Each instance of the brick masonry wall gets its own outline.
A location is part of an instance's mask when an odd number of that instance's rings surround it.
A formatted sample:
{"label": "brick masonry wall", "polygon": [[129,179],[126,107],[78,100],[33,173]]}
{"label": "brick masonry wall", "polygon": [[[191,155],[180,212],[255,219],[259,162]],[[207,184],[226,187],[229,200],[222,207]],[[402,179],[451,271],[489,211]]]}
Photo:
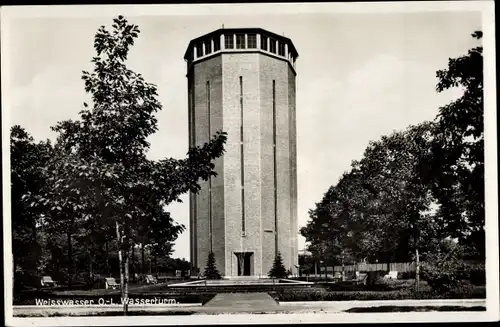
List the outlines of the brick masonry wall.
{"label": "brick masonry wall", "polygon": [[[227,257],[226,262],[229,266],[226,270],[227,275],[237,275],[237,259],[233,252],[253,252],[253,274],[260,274],[260,266],[261,245],[260,236],[260,200],[259,196],[260,182],[260,172],[259,159],[260,155],[259,140],[260,100],[258,96],[259,54],[244,53],[246,54],[223,54],[224,106],[226,129],[230,135],[231,150],[226,153],[231,159],[225,161],[226,176],[233,182],[233,186],[226,185],[226,250]],[[241,118],[240,96],[240,76],[242,77],[243,95],[243,118],[244,184],[245,236],[242,236],[241,166],[240,133]]]}
{"label": "brick masonry wall", "polygon": [[[262,110],[270,110],[269,116],[271,123],[267,126],[271,128],[267,134],[271,136],[264,141],[271,143],[271,155],[261,159],[267,161],[267,165],[271,166],[270,175],[271,183],[265,185],[265,188],[271,189],[272,195],[265,200],[272,203],[268,206],[272,209],[269,216],[263,215],[262,219],[269,219],[274,220],[274,174],[272,147],[272,81],[275,80],[276,131],[277,179],[277,202],[278,224],[278,249],[282,255],[285,268],[290,269],[292,252],[291,246],[292,244],[290,231],[292,222],[290,197],[291,193],[290,188],[291,184],[290,175],[290,146],[289,93],[288,63],[287,62],[263,55],[262,58],[261,71],[263,82],[261,91],[262,97],[268,99],[269,105],[269,109],[263,107]],[[267,253],[265,263],[265,270],[269,271],[272,266],[274,258],[274,251]],[[274,238],[274,234],[272,239],[267,238],[272,244],[267,243],[263,246],[275,249]],[[270,147],[264,143],[264,147]],[[274,227],[274,221],[270,224]]]}
{"label": "brick masonry wall", "polygon": [[290,208],[291,216],[290,236],[291,246],[291,269],[293,273],[298,273],[298,250],[297,235],[298,237],[297,206],[297,147],[296,109],[296,76],[292,68],[288,67],[288,102],[290,114],[289,113],[290,122],[289,120],[290,137],[289,141],[290,143],[289,147],[290,153],[290,202],[291,210]]}
{"label": "brick masonry wall", "polygon": [[261,120],[261,179],[262,183],[261,188],[261,216],[263,236],[262,239],[262,248],[267,250],[263,251],[262,260],[262,271],[265,276],[272,266],[275,255],[275,233],[274,191],[274,172],[273,131],[272,82],[275,77],[274,65],[273,64],[275,60],[262,56],[262,65],[260,73]]}
{"label": "brick masonry wall", "polygon": [[[260,53],[224,53],[194,65],[194,92],[196,144],[202,144],[208,140],[208,127],[206,81],[211,80],[211,130],[222,129],[229,134],[224,157],[216,161],[216,170],[220,175],[212,181],[213,248],[218,269],[225,275],[237,275],[237,259],[233,252],[253,252],[251,271],[252,275],[266,275],[271,268],[275,253],[274,218],[274,183],[272,105],[272,80],[276,81],[278,204],[278,244],[286,268],[290,269],[297,263],[296,174],[295,83],[295,77],[287,62]],[[203,182],[202,189],[196,197],[196,204],[191,204],[191,223],[197,227],[190,234],[197,239],[191,242],[198,249],[190,251],[196,255],[197,266],[203,271],[210,246],[208,218],[208,184]],[[241,116],[240,103],[240,75],[243,82],[244,144],[245,236],[242,236],[242,225],[240,127]]]}
{"label": "brick masonry wall", "polygon": [[[215,169],[218,175],[212,178],[212,211],[212,237],[210,237],[209,212],[209,197],[208,182],[201,181],[202,188],[196,196],[196,216],[195,220],[196,238],[193,243],[196,243],[197,251],[196,264],[203,273],[210,249],[214,252],[217,267],[220,271],[224,271],[224,245],[225,241],[224,222],[224,162],[224,157],[215,160]],[[220,56],[199,63],[193,68],[194,86],[194,95],[195,133],[196,145],[201,145],[209,141],[216,131],[223,129],[222,96],[222,62]],[[207,82],[210,82],[210,132],[209,126]]]}

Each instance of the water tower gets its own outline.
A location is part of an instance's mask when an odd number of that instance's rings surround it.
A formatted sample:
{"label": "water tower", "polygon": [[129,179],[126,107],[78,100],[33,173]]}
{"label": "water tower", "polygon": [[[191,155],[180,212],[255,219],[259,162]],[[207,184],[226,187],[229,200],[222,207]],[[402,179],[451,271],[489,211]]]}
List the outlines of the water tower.
{"label": "water tower", "polygon": [[203,272],[210,250],[214,253],[218,270],[225,276],[250,276],[267,275],[272,266],[277,250],[281,253],[285,267],[294,273],[298,263],[297,232],[296,95],[296,77],[295,64],[298,54],[290,39],[259,28],[226,29],[222,28],[190,41],[184,57],[187,63],[189,126],[189,146],[205,144],[219,129],[228,132],[228,137],[225,154],[215,162],[217,176],[204,183],[198,194],[190,194],[190,231],[192,264]]}

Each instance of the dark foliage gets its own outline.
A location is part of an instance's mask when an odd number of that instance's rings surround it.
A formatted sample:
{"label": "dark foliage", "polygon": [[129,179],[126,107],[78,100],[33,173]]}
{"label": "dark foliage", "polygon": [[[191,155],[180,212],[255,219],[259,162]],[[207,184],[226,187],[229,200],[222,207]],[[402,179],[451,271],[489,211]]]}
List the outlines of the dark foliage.
{"label": "dark foliage", "polygon": [[268,276],[272,278],[285,278],[289,275],[288,274],[284,266],[282,257],[280,252],[278,252],[274,259],[272,269],[268,272]]}
{"label": "dark foliage", "polygon": [[344,312],[353,313],[373,313],[396,312],[419,312],[442,311],[458,311],[456,312],[465,311],[486,311],[486,307],[478,306],[469,307],[461,306],[399,306],[380,306],[376,307],[358,307],[349,309]]}
{"label": "dark foliage", "polygon": [[208,256],[207,263],[205,268],[204,275],[206,279],[221,279],[222,277],[218,270],[216,266],[214,253],[210,252]]}
{"label": "dark foliage", "polygon": [[[431,122],[425,122],[370,142],[361,160],[352,162],[351,169],[343,174],[337,183],[328,189],[321,200],[309,213],[311,220],[300,232],[307,240],[313,258],[337,265],[363,260],[385,262],[425,261],[425,255],[435,253],[443,241],[452,238],[467,249],[464,259],[485,260],[484,203],[484,179],[483,66],[482,45],[471,49],[466,55],[449,59],[447,68],[436,73],[438,80],[436,91],[441,92],[450,88],[460,87],[465,91],[461,97],[440,108],[437,117]],[[455,277],[443,277],[441,281],[453,288]],[[475,32],[472,36],[479,41],[482,37],[482,32]]]}

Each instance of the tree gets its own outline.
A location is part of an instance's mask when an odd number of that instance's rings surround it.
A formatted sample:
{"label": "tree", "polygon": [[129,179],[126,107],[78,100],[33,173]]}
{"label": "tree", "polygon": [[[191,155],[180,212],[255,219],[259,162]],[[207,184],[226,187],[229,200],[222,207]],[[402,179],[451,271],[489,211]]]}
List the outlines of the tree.
{"label": "tree", "polygon": [[67,251],[68,285],[72,286],[74,262],[74,235],[81,231],[82,224],[87,223],[97,215],[95,193],[95,180],[100,178],[96,165],[83,160],[77,153],[71,151],[64,138],[59,137],[53,149],[51,157],[46,166],[46,183],[51,187],[45,187],[35,198],[44,208],[45,214],[43,225],[46,232],[55,235],[65,235],[67,243]]}
{"label": "tree", "polygon": [[[181,201],[179,197],[189,191],[198,192],[200,188],[199,181],[215,176],[213,160],[223,155],[227,134],[218,131],[211,141],[201,146],[189,149],[187,158],[179,160],[170,158],[154,161],[147,159],[146,152],[150,145],[147,138],[157,130],[157,121],[154,115],[162,106],[156,98],[158,94],[155,85],[145,82],[143,76],[127,68],[125,63],[129,51],[139,33],[138,26],[129,23],[123,16],[113,19],[112,32],[101,26],[95,36],[94,47],[98,55],[91,59],[95,66],[92,73],[83,71],[86,92],[90,93],[93,106],[84,103],[85,108],[80,113],[80,120],[60,122],[52,129],[59,133],[58,142],[66,152],[68,164],[72,173],[61,178],[61,187],[69,190],[61,196],[76,218],[99,220],[99,226],[115,227],[120,267],[120,275],[123,297],[128,298],[129,262],[132,247],[139,237],[138,226],[153,218],[165,218],[164,214],[159,215],[160,209],[173,201]],[[74,175],[85,181],[85,188],[78,204],[69,200],[73,192],[78,194],[82,192],[82,185],[78,185],[79,180],[74,181]],[[129,309],[124,302],[124,314]],[[148,206],[139,205],[147,202],[152,204]],[[163,223],[168,225],[170,221],[164,219]]]}
{"label": "tree", "polygon": [[302,272],[308,275],[312,273],[311,269],[313,268],[315,263],[311,254],[299,254],[298,258],[299,270],[299,276],[302,276]]}
{"label": "tree", "polygon": [[433,290],[439,292],[447,292],[457,287],[464,285],[462,281],[470,278],[470,272],[474,269],[463,260],[467,250],[464,246],[448,241],[446,242],[441,242],[434,252],[428,254],[427,259],[423,266],[422,272],[425,279]]}
{"label": "tree", "polygon": [[[443,224],[453,237],[458,238],[461,243],[473,245],[483,260],[485,254],[484,221],[485,217],[484,204],[484,145],[483,66],[482,45],[469,50],[467,55],[449,59],[447,69],[438,71],[436,75],[439,81],[436,87],[437,91],[441,92],[450,88],[459,87],[464,90],[463,95],[456,100],[440,108],[435,122],[434,137],[431,154],[423,166],[423,174],[440,206],[438,214]],[[471,35],[479,41],[482,37],[482,32],[478,31]]]}
{"label": "tree", "polygon": [[[301,231],[310,245],[308,250],[326,259],[334,261],[347,250],[357,259],[412,260],[417,261],[417,287],[420,255],[429,254],[429,259],[444,238],[456,238],[469,251],[468,258],[474,257],[473,253],[480,253],[479,257],[484,259],[484,161],[482,47],[470,49],[468,55],[449,61],[448,69],[437,72],[439,92],[451,87],[461,87],[465,90],[462,97],[441,108],[435,121],[422,123],[370,142],[361,160],[352,162],[350,171],[344,174],[336,185],[332,186],[310,214],[312,220]],[[472,35],[479,40],[482,36],[481,31]],[[434,204],[438,210],[431,210]]]}
{"label": "tree", "polygon": [[273,265],[271,269],[268,274],[269,277],[274,278],[286,278],[287,276],[287,272],[284,266],[282,257],[280,252],[278,251],[273,262]]}
{"label": "tree", "polygon": [[216,267],[214,253],[211,251],[208,256],[204,274],[206,279],[220,279],[222,278],[219,272]]}
{"label": "tree", "polygon": [[11,181],[11,208],[13,263],[14,270],[31,274],[36,274],[40,269],[41,248],[37,233],[37,228],[42,222],[44,215],[43,207],[32,199],[40,195],[46,185],[45,181],[46,167],[52,151],[52,144],[48,141],[35,143],[34,139],[20,125],[16,125],[11,128],[10,141]]}
{"label": "tree", "polygon": [[350,172],[344,174],[336,185],[330,188],[316,208],[309,213],[312,219],[301,232],[311,244],[309,248],[313,253],[317,252],[319,256],[336,264],[343,264],[347,261],[359,261],[360,259],[394,261],[419,260],[420,250],[430,250],[429,244],[438,236],[436,223],[432,214],[428,212],[432,199],[429,189],[421,180],[419,173],[421,157],[428,152],[432,123],[424,123],[399,132],[395,132],[388,136],[384,136],[378,141],[371,141],[361,161],[354,161]]}

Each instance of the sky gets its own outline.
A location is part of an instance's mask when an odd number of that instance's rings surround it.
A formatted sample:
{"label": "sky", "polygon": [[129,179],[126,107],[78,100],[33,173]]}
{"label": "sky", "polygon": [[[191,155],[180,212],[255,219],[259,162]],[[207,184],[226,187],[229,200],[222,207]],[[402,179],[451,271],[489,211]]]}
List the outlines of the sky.
{"label": "sky", "polygon": [[[282,14],[270,7],[257,12],[239,10],[237,14],[219,14],[216,9],[206,10],[204,14],[175,14],[141,15],[129,10],[125,16],[130,22],[138,25],[141,33],[130,53],[127,65],[144,76],[145,80],[157,85],[163,110],[157,113],[159,131],[150,137],[151,147],[148,155],[152,159],[185,157],[188,147],[188,120],[186,68],[183,55],[190,40],[219,28],[259,27],[290,38],[298,50],[296,107],[297,111],[298,219],[299,228],[308,222],[308,209],[313,209],[330,186],[335,184],[343,173],[349,170],[352,160],[360,160],[369,141],[435,117],[439,107],[460,96],[460,89],[437,94],[436,89],[436,70],[447,68],[448,58],[463,55],[478,42],[469,35],[481,27],[481,13],[455,11],[395,13],[391,12],[329,12],[309,10]],[[81,77],[82,70],[92,70],[91,58],[95,55],[92,39],[100,25],[110,26],[113,18],[124,12],[117,7],[98,14],[65,15],[55,11],[52,15],[39,15],[2,19],[3,56],[8,58],[8,69],[1,75],[7,86],[1,91],[9,97],[8,106],[2,106],[9,114],[4,126],[21,125],[37,140],[56,137],[50,130],[58,121],[77,118],[84,101],[88,100]],[[188,228],[176,242],[173,256],[189,259],[189,202],[186,194],[181,202],[168,207],[175,220]],[[305,240],[299,235],[299,251],[305,247]]]}

